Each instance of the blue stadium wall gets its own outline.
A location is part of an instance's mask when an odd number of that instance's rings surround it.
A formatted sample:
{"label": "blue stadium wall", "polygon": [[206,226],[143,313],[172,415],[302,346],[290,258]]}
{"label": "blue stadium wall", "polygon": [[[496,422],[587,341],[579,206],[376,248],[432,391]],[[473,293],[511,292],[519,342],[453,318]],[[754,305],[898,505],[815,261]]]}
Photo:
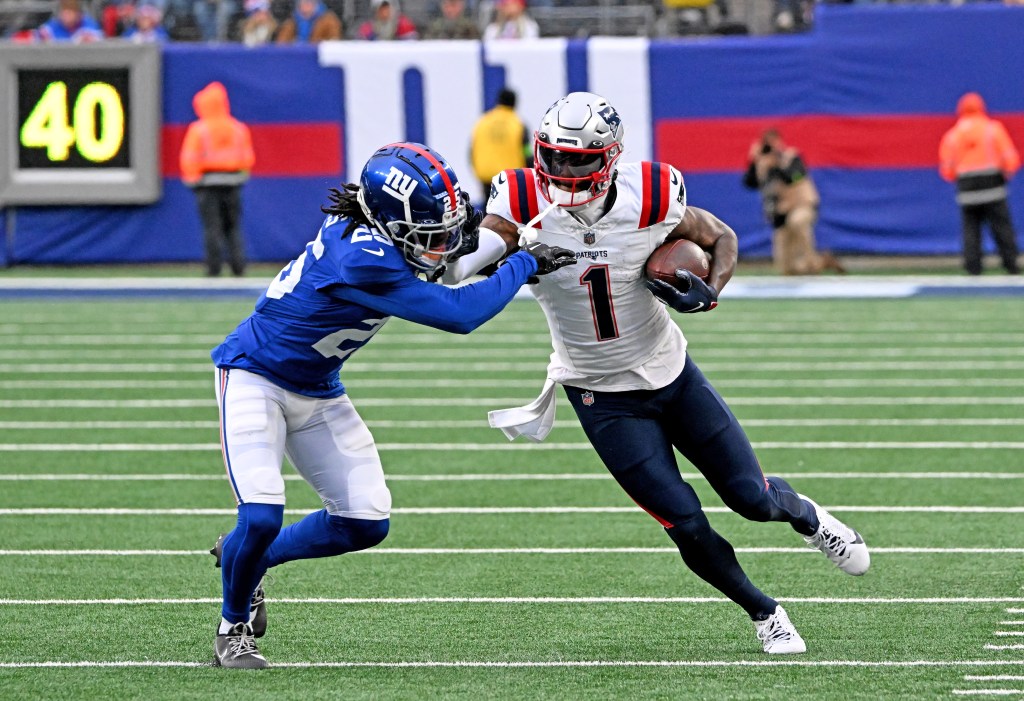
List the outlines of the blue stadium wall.
{"label": "blue stadium wall", "polygon": [[[557,97],[571,90],[591,90],[608,96],[627,124],[627,158],[673,162],[686,176],[690,203],[713,211],[737,229],[743,256],[768,255],[770,232],[761,217],[758,195],[742,188],[740,179],[749,145],[766,126],[775,126],[805,153],[823,198],[818,236],[821,246],[849,254],[936,255],[959,253],[959,217],[951,188],[936,173],[938,138],[952,125],[954,104],[961,93],[976,89],[1007,125],[1018,147],[1024,147],[1024,49],[1024,9],[976,4],[962,7],[821,7],[815,31],[803,35],[649,41],[642,39],[543,40],[529,43],[421,42],[414,44],[331,43],[315,48],[169,45],[164,52],[162,145],[163,198],[153,206],[97,207],[21,207],[3,218],[8,245],[0,257],[0,264],[196,261],[202,258],[201,230],[192,194],[177,178],[177,150],[192,113],[191,96],[213,79],[227,85],[235,115],[252,126],[258,163],[244,193],[244,227],[251,260],[287,261],[315,234],[328,187],[358,177],[358,169],[375,147],[394,140],[423,140],[449,157],[470,193],[478,190],[468,164],[468,136],[473,123],[504,83],[520,93],[519,113],[532,124]],[[1017,180],[1010,201],[1018,225],[1024,222],[1024,188]]]}

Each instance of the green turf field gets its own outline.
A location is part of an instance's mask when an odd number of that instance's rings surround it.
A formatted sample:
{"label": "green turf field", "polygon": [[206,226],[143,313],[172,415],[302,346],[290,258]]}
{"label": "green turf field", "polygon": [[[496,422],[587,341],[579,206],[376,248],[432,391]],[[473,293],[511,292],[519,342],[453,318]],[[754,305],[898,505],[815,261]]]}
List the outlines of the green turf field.
{"label": "green turf field", "polygon": [[[750,577],[783,603],[809,645],[805,656],[764,656],[745,615],[685,569],[667,536],[607,476],[561,398],[556,429],[543,445],[512,443],[486,425],[486,411],[529,402],[540,388],[549,347],[541,313],[532,302],[518,302],[470,337],[455,337],[394,320],[346,365],[342,379],[380,446],[395,504],[390,538],[371,552],[284,565],[268,587],[270,624],[260,647],[275,667],[262,673],[209,668],[221,587],[207,549],[233,522],[233,502],[220,459],[209,350],[250,310],[252,301],[0,301],[0,699],[79,698],[483,699],[935,699],[980,694],[1024,698],[1024,316],[1021,298],[807,301],[727,301],[713,313],[682,319],[693,356],[743,421],[767,472],[782,475],[862,532],[873,551],[873,569],[861,579],[844,576],[783,524],[752,524],[731,513],[685,464],[715,526],[736,546]],[[289,522],[319,505],[311,490],[288,467]]]}

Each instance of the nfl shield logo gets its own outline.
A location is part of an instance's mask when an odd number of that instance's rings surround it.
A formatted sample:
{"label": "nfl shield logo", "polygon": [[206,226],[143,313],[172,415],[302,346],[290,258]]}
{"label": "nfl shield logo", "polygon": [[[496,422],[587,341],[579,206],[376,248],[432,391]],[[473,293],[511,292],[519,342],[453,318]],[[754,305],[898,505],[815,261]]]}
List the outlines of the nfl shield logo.
{"label": "nfl shield logo", "polygon": [[586,406],[590,406],[594,404],[595,399],[593,393],[590,391],[585,391],[582,396],[582,403]]}
{"label": "nfl shield logo", "polygon": [[587,231],[584,235],[584,243],[587,245],[591,245],[595,243],[596,237],[593,231]]}

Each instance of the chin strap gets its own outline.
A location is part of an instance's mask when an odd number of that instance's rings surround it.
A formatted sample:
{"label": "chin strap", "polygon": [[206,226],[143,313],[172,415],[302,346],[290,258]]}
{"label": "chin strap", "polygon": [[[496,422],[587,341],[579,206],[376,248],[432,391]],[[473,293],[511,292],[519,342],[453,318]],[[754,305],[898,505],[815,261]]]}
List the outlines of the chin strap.
{"label": "chin strap", "polygon": [[537,239],[537,231],[532,229],[533,225],[539,222],[555,208],[560,207],[556,202],[551,202],[548,206],[534,217],[527,223],[517,228],[517,232],[519,235],[519,245],[521,248]]}

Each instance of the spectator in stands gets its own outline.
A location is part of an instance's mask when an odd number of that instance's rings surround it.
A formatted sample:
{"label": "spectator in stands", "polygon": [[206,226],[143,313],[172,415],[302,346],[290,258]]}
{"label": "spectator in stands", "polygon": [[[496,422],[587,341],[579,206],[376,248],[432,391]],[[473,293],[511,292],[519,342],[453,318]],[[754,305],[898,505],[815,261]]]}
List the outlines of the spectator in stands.
{"label": "spectator in stands", "polygon": [[441,0],[441,7],[442,16],[434,19],[429,25],[424,34],[425,39],[443,39],[447,40],[460,39],[480,39],[480,30],[475,22],[465,14],[466,4],[465,0]]}
{"label": "spectator in stands", "polygon": [[506,88],[499,92],[496,106],[485,113],[477,122],[472,131],[470,157],[474,171],[481,185],[482,201],[486,202],[489,196],[492,178],[503,170],[532,167],[532,138],[527,128],[515,112],[516,92]]}
{"label": "spectator in stands", "polygon": [[497,0],[495,7],[495,19],[484,29],[483,40],[502,39],[530,39],[539,37],[539,28],[537,24],[526,12],[526,5],[525,0]]}
{"label": "spectator in stands", "polygon": [[114,0],[103,5],[100,11],[100,22],[104,36],[109,38],[120,37],[134,25],[135,5],[131,0]]}
{"label": "spectator in stands", "polygon": [[91,17],[84,14],[78,0],[60,0],[54,16],[40,27],[37,33],[39,40],[46,42],[60,42],[87,43],[104,39],[103,33],[97,22]]}
{"label": "spectator in stands", "polygon": [[250,132],[246,125],[231,116],[227,92],[223,84],[214,81],[194,95],[193,106],[198,119],[190,124],[186,132],[180,154],[180,166],[183,182],[195,192],[204,235],[207,275],[219,276],[225,249],[234,276],[243,276],[245,267],[244,243],[241,225],[241,190],[255,162]]}
{"label": "spectator in stands", "polygon": [[343,28],[342,21],[334,11],[326,7],[321,0],[297,0],[294,14],[282,23],[276,37],[276,43],[303,43],[316,44],[322,41],[343,39]]}
{"label": "spectator in stands", "polygon": [[1007,183],[1020,167],[1020,157],[1003,124],[987,116],[985,103],[978,93],[968,92],[960,98],[957,105],[958,122],[942,137],[939,153],[941,177],[957,186],[957,202],[961,208],[962,222],[964,267],[969,275],[981,275],[982,269],[981,225],[987,221],[1008,274],[1019,274],[1018,248],[1007,200]]}
{"label": "spectator in stands", "polygon": [[813,228],[817,219],[820,197],[800,153],[784,143],[777,129],[771,128],[764,131],[760,139],[751,145],[747,170],[743,178],[743,184],[750,189],[760,189],[764,214],[774,230],[772,240],[772,256],[775,267],[782,275],[816,275],[827,269],[844,274],[845,269],[833,255],[816,251]]}
{"label": "spectator in stands", "polygon": [[225,41],[228,37],[228,32],[232,18],[238,11],[238,0],[196,0],[192,7],[193,15],[200,30],[202,41]]}
{"label": "spectator in stands", "polygon": [[278,26],[276,21],[270,12],[269,0],[245,0],[246,18],[242,21],[239,33],[243,44],[250,47],[264,45],[270,43],[273,38]]}
{"label": "spectator in stands", "polygon": [[402,14],[397,0],[372,0],[371,5],[373,17],[362,24],[358,31],[359,38],[366,40],[409,40],[418,38],[418,32],[414,24],[406,15]]}
{"label": "spectator in stands", "polygon": [[134,14],[134,25],[128,28],[122,36],[136,43],[150,43],[154,42],[161,43],[169,41],[169,36],[161,24],[163,14],[161,8],[153,4],[146,2],[137,7]]}

